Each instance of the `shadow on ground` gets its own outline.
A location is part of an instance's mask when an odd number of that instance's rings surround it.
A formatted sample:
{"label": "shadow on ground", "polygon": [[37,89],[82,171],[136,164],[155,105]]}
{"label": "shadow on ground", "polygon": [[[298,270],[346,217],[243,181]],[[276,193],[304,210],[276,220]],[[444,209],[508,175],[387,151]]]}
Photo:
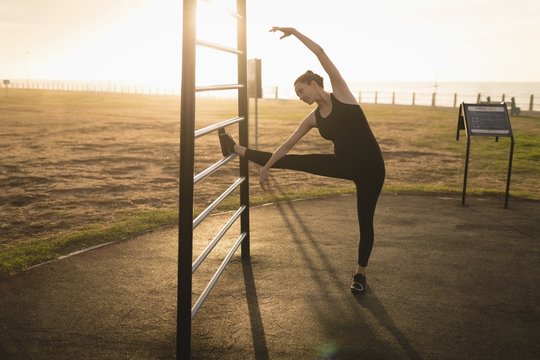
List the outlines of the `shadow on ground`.
{"label": "shadow on ground", "polygon": [[[354,297],[348,289],[356,263],[358,235],[355,196],[307,200],[263,206],[252,210],[251,259],[242,261],[238,253],[193,321],[192,355],[194,359],[385,359],[537,359],[540,352],[540,289],[540,202],[511,200],[509,209],[502,208],[502,200],[470,198],[466,208],[460,207],[460,199],[429,196],[385,196],[381,198],[376,218],[376,242],[368,273],[369,291]],[[173,359],[175,350],[177,229],[171,228],[44,265],[0,281],[0,359]],[[194,275],[194,295],[199,294],[221,261],[237,231],[221,245]],[[202,249],[231,214],[217,214],[196,229],[195,255]]]}

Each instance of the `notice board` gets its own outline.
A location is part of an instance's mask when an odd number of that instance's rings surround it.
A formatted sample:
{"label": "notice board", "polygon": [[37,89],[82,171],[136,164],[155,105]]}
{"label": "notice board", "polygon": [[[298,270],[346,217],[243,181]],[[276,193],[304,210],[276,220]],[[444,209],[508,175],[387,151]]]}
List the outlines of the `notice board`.
{"label": "notice board", "polygon": [[468,136],[493,136],[500,137],[507,136],[512,137],[512,131],[509,117],[506,105],[504,103],[498,104],[470,104],[462,103],[460,106],[460,112],[458,120],[458,138],[459,136],[459,130],[466,130]]}
{"label": "notice board", "polygon": [[459,135],[461,130],[466,130],[467,136],[467,145],[465,159],[465,166],[462,197],[462,206],[465,206],[465,200],[471,141],[471,137],[476,136],[494,136],[497,142],[499,137],[510,137],[510,151],[507,178],[505,200],[505,209],[508,205],[509,192],[514,145],[514,140],[507,108],[505,103],[495,104],[491,103],[485,104],[472,104],[462,103],[459,110],[456,140],[459,140]]}

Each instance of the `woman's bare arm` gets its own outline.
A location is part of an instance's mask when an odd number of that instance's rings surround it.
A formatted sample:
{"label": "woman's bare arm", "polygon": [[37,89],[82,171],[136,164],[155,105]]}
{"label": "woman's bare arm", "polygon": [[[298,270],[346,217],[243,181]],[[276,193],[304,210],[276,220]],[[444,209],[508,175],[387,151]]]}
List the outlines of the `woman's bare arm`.
{"label": "woman's bare arm", "polygon": [[278,147],[267,162],[261,169],[260,174],[260,184],[264,191],[269,190],[268,175],[268,171],[275,163],[286,155],[302,137],[308,133],[312,128],[316,126],[316,119],[314,111],[301,121],[301,122],[295,131],[291,134],[289,138]]}
{"label": "woman's bare arm", "polygon": [[357,104],[356,100],[340,73],[328,56],[322,47],[306,36],[304,35],[294,28],[286,27],[273,27],[270,31],[274,32],[279,31],[284,32],[280,39],[293,35],[299,39],[306,47],[316,55],[323,68],[330,78],[334,95],[341,102],[349,104]]}

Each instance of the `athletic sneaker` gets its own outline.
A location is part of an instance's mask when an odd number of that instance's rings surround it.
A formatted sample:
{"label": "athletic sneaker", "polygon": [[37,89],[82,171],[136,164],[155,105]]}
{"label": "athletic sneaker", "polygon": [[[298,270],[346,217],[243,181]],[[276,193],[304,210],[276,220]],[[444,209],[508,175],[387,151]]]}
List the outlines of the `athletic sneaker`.
{"label": "athletic sneaker", "polygon": [[363,292],[367,289],[367,283],[366,276],[362,274],[355,274],[353,277],[353,283],[352,283],[350,288],[352,293],[355,294],[359,294]]}
{"label": "athletic sneaker", "polygon": [[225,157],[233,153],[234,153],[234,145],[236,144],[232,137],[227,132],[226,133],[224,128],[219,128],[218,131],[221,149],[223,156]]}

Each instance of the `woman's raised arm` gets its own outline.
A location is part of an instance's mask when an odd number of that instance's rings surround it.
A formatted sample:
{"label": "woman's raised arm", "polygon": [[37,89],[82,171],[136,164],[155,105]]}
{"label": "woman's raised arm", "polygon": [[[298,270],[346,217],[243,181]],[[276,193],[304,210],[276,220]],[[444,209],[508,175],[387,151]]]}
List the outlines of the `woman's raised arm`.
{"label": "woman's raised arm", "polygon": [[284,34],[279,38],[281,39],[293,35],[297,38],[310,50],[316,55],[323,68],[330,78],[334,95],[340,102],[351,104],[357,104],[356,100],[349,88],[336,67],[330,59],[322,47],[306,36],[304,35],[294,28],[288,27],[274,27],[269,31],[273,32],[280,31]]}

